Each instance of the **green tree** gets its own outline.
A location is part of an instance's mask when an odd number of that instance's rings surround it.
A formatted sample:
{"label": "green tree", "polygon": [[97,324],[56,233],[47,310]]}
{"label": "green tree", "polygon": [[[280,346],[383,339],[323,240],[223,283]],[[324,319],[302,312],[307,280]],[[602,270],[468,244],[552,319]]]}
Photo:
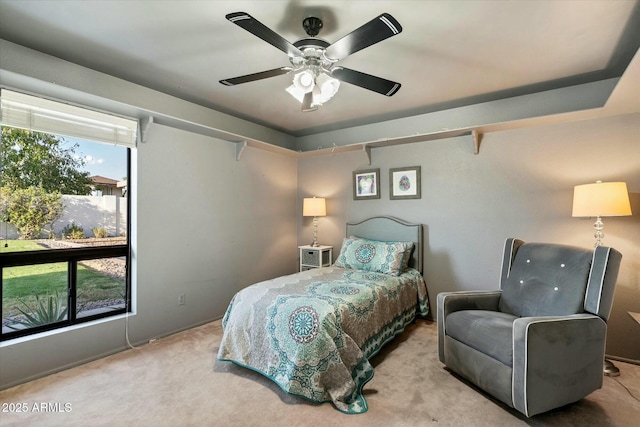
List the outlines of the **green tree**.
{"label": "green tree", "polygon": [[60,192],[50,193],[38,187],[31,187],[24,189],[13,189],[5,186],[1,188],[0,197],[2,220],[12,224],[17,228],[20,238],[25,240],[36,239],[40,237],[46,225],[51,224],[60,218],[64,209],[64,205]]}
{"label": "green tree", "polygon": [[49,193],[57,193],[75,195],[90,195],[92,182],[89,173],[81,170],[85,164],[83,159],[75,154],[78,144],[65,147],[66,141],[58,136],[44,133],[8,127],[2,127],[2,148],[1,152],[2,170],[2,186],[8,187],[12,189],[25,189],[33,187],[38,187]]}

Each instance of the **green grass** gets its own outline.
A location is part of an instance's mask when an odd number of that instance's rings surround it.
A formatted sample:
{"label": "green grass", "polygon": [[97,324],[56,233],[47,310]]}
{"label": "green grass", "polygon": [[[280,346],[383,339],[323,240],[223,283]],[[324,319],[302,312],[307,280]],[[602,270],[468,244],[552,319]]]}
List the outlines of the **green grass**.
{"label": "green grass", "polygon": [[[37,250],[42,250],[46,249],[45,247],[40,245],[34,241],[28,240],[10,240],[6,241],[2,241],[0,247],[0,252],[17,252]],[[7,247],[4,245],[7,244]]]}
{"label": "green grass", "polygon": [[66,262],[55,263],[3,268],[3,299],[23,298],[31,296],[35,294],[44,295],[55,294],[55,292],[62,294],[66,294],[67,279],[67,263]]}
{"label": "green grass", "polygon": [[[60,263],[54,263],[4,268],[2,272],[2,313],[4,317],[18,313],[17,306],[23,307],[18,300],[22,300],[34,308],[36,301],[35,295],[39,295],[41,298],[57,294],[61,296],[67,295],[67,262]],[[89,269],[79,264],[77,272],[77,293],[78,307],[87,302],[123,298],[125,291],[125,280],[113,278]],[[32,241],[14,240],[9,243],[11,251],[22,251],[43,249],[43,247]]]}

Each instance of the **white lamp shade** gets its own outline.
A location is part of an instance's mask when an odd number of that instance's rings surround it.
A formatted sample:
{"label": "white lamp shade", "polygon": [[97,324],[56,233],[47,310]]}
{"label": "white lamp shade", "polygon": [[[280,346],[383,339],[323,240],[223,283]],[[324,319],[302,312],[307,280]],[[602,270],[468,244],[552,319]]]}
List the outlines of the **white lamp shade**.
{"label": "white lamp shade", "polygon": [[628,194],[626,182],[598,182],[596,183],[580,185],[574,187],[574,192],[572,216],[577,217],[618,216],[627,216],[632,215]]}
{"label": "white lamp shade", "polygon": [[311,198],[303,198],[303,216],[326,216],[326,205],[325,198],[320,198],[315,197]]}
{"label": "white lamp shade", "polygon": [[315,85],[314,76],[311,71],[305,70],[295,75],[293,79],[293,84],[296,88],[304,93],[308,93],[308,92],[312,91]]}
{"label": "white lamp shade", "polygon": [[287,87],[286,91],[290,94],[301,103],[302,103],[304,98],[305,92],[301,89],[298,88],[293,84],[288,87]]}
{"label": "white lamp shade", "polygon": [[337,92],[339,88],[340,81],[332,77],[325,73],[320,73],[316,79],[316,86],[320,88],[320,93],[318,101],[322,104],[332,98]]}

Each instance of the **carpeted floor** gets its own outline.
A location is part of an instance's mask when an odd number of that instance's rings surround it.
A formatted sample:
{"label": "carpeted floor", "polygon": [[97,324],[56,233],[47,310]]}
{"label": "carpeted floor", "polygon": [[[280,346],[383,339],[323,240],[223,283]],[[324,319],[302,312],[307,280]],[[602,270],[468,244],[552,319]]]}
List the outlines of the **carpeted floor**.
{"label": "carpeted floor", "polygon": [[[409,327],[372,360],[377,373],[365,389],[370,411],[359,415],[346,415],[339,412],[329,403],[316,405],[288,395],[259,374],[215,359],[222,332],[219,320],[152,343],[24,384],[0,392],[0,426],[172,426],[486,426],[640,426],[640,366],[616,362],[621,371],[621,377],[604,379],[604,387],[577,403],[528,419],[481,393],[446,370],[437,358],[437,328],[434,322],[418,321]],[[13,412],[17,407],[26,408],[27,412]]]}

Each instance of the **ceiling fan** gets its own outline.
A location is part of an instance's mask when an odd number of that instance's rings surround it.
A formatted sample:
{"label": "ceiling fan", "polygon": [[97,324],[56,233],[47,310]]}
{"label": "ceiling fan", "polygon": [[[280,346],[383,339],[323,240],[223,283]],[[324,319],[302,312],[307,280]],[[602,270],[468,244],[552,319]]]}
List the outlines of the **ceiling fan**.
{"label": "ceiling fan", "polygon": [[287,54],[291,65],[256,73],[220,80],[223,85],[232,86],[277,76],[294,72],[293,84],[286,90],[302,103],[302,111],[313,111],[337,93],[340,82],[348,83],[388,96],[394,95],[400,88],[401,84],[390,80],[335,65],[340,60],[363,49],[400,33],[403,27],[390,14],[384,13],[331,44],[317,37],[323,25],[322,19],[315,17],[308,17],[303,20],[303,28],[309,37],[291,43],[245,12],[237,12],[226,15],[226,19],[237,25]]}

